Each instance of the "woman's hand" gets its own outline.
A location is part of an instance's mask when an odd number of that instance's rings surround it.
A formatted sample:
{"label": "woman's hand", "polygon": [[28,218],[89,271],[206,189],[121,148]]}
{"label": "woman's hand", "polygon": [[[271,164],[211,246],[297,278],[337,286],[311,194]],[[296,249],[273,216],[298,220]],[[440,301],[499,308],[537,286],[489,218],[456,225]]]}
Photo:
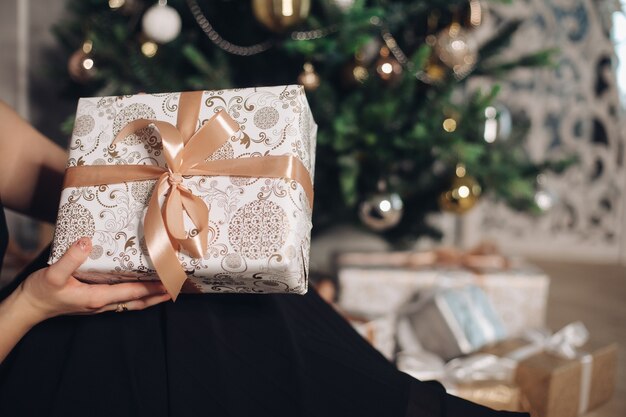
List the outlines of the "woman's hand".
{"label": "woman's hand", "polygon": [[105,284],[90,284],[82,283],[72,276],[73,272],[86,260],[92,248],[90,238],[82,238],[73,244],[58,262],[46,268],[37,271],[29,276],[18,290],[26,308],[30,309],[43,320],[55,316],[65,314],[91,314],[116,310],[119,304],[125,304],[128,310],[140,310],[170,299],[163,285],[159,282],[136,282],[111,285]]}
{"label": "woman's hand", "polygon": [[109,311],[119,311],[119,305],[129,310],[140,310],[171,299],[160,282],[136,282],[111,285],[105,284],[90,284],[82,283],[72,276],[73,272],[86,260],[92,248],[90,238],[82,238],[73,244],[58,262],[46,268],[40,269],[32,274],[8,297],[0,305],[0,362],[28,330],[38,323],[52,317],[67,314],[94,314]]}

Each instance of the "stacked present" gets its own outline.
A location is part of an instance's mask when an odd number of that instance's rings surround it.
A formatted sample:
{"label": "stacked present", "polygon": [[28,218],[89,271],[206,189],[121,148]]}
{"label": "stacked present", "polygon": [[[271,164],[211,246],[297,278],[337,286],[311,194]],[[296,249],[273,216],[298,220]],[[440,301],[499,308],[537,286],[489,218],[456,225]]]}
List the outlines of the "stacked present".
{"label": "stacked present", "polygon": [[84,236],[92,237],[93,247],[90,257],[76,272],[77,277],[86,281],[115,283],[124,281],[161,279],[174,299],[179,292],[203,292],[306,293],[310,239],[316,128],[302,86],[280,86],[244,89],[87,98],[79,101],[50,261],[56,262],[75,240]]}
{"label": "stacked present", "polygon": [[[588,332],[581,323],[573,323],[552,335],[545,330],[545,316],[550,278],[534,267],[507,259],[486,245],[466,253],[450,249],[420,252],[366,253],[345,253],[338,256],[339,307],[354,322],[354,316],[361,318],[360,328],[369,322],[379,324],[371,327],[367,338],[377,348],[385,347],[385,355],[395,361],[399,369],[422,380],[440,380],[450,393],[496,409],[515,411],[529,411],[536,417],[576,417],[607,401],[613,393],[618,348],[614,345],[597,347],[588,343]],[[395,346],[393,356],[387,353],[391,345]],[[387,325],[381,329],[380,322]]]}

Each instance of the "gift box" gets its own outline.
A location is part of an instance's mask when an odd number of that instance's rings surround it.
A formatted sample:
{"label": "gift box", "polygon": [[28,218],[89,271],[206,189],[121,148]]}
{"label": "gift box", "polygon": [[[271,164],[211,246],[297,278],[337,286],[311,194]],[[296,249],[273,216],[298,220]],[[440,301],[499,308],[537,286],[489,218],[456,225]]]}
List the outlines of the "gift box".
{"label": "gift box", "polygon": [[430,352],[421,350],[417,351],[404,351],[398,354],[397,366],[400,370],[422,381],[436,380],[442,383],[448,393],[497,410],[514,411],[526,411],[525,401],[520,388],[512,381],[513,369],[512,364],[505,359],[499,358],[493,355],[477,354],[467,357],[456,359],[446,363],[438,356]]}
{"label": "gift box", "polygon": [[386,358],[391,361],[394,358],[396,345],[395,334],[396,318],[392,315],[388,315],[372,320],[366,320],[354,317],[346,317],[349,322],[361,336],[365,339]]}
{"label": "gift box", "polygon": [[451,249],[442,249],[419,252],[342,253],[337,256],[339,291],[338,303],[348,312],[362,316],[375,317],[396,311],[419,291],[436,287],[460,287],[470,284],[478,285],[488,296],[496,313],[500,316],[509,335],[521,335],[526,329],[544,327],[549,286],[549,277],[535,267],[519,261],[515,262],[493,252],[482,254],[477,251],[464,253]]}
{"label": "gift box", "polygon": [[301,85],[228,90],[86,98],[79,100],[64,185],[49,263],[57,261],[75,240],[84,236],[92,237],[93,249],[88,259],[74,275],[83,281],[103,283],[161,279],[174,298],[182,286],[183,292],[305,293],[307,289],[307,280],[313,195],[312,186],[317,128]]}
{"label": "gift box", "polygon": [[483,352],[514,360],[518,364],[513,378],[528,401],[528,408],[536,417],[575,417],[592,410],[610,399],[615,387],[615,374],[617,367],[617,345],[595,346],[587,342],[586,330],[578,323],[573,323],[551,336],[545,336],[531,340],[519,338],[505,341],[484,349]]}
{"label": "gift box", "polygon": [[445,360],[449,360],[465,354],[471,353],[490,343],[504,339],[507,335],[504,327],[485,294],[480,288],[473,285],[468,285],[464,287],[433,290],[430,294],[422,294],[417,300],[402,307],[399,311],[400,320],[407,320],[422,348],[438,355]]}
{"label": "gift box", "polygon": [[514,384],[495,381],[482,381],[468,384],[461,384],[447,390],[448,393],[484,406],[497,410],[518,412],[526,410],[523,405],[521,389]]}

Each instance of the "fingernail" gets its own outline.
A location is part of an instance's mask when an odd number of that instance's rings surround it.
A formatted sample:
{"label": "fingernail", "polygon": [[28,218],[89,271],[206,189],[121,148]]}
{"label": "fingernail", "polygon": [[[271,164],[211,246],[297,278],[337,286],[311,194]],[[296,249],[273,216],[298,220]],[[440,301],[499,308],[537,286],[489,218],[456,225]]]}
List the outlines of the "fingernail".
{"label": "fingernail", "polygon": [[90,238],[86,237],[83,237],[76,242],[76,245],[83,251],[88,251],[90,248]]}

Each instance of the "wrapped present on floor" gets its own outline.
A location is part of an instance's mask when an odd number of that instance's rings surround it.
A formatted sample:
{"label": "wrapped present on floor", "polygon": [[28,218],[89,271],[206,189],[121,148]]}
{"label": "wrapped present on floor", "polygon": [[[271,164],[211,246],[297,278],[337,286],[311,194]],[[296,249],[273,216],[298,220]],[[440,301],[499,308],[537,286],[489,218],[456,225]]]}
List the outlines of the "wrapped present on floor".
{"label": "wrapped present on floor", "polygon": [[484,346],[506,338],[507,334],[504,326],[491,305],[490,300],[479,287],[472,285],[458,288],[437,289],[429,293],[422,293],[416,301],[407,304],[400,309],[398,315],[400,321],[407,321],[421,347],[440,356],[446,361],[475,351]]}
{"label": "wrapped present on floor", "polygon": [[526,402],[519,387],[513,381],[515,362],[489,354],[475,354],[468,357],[454,359],[446,363],[438,356],[430,352],[419,350],[417,351],[403,351],[398,354],[397,363],[398,369],[422,381],[436,380],[442,383],[448,393],[497,410],[514,411],[525,411]]}
{"label": "wrapped present on floor", "polygon": [[609,400],[614,392],[617,363],[617,344],[595,347],[587,343],[588,333],[586,329],[579,321],[565,327],[553,335],[537,333],[529,334],[527,339],[511,339],[486,348],[481,351],[517,362],[514,380],[528,400],[529,410],[537,417],[575,417],[595,408]]}
{"label": "wrapped present on floor", "polygon": [[355,329],[364,338],[386,358],[391,361],[394,358],[396,346],[395,332],[396,320],[395,316],[391,315],[386,315],[373,320],[365,320],[350,316],[346,317],[349,322]]}
{"label": "wrapped present on floor", "polygon": [[88,98],[79,101],[50,261],[56,262],[75,240],[84,236],[92,237],[93,249],[89,258],[76,272],[77,278],[92,282],[109,282],[161,279],[175,299],[182,286],[183,292],[281,292],[306,293],[313,194],[312,185],[316,129],[302,86],[280,86],[245,89]]}
{"label": "wrapped present on floor", "polygon": [[514,262],[499,254],[492,248],[487,250],[482,246],[475,250],[467,252],[443,248],[431,251],[413,252],[342,253],[337,256],[339,288],[339,305],[348,312],[362,316],[375,317],[396,311],[419,291],[436,287],[460,287],[470,284],[478,285],[488,295],[495,310],[501,318],[509,335],[520,335],[527,329],[544,327],[550,278],[538,269],[522,262]]}

